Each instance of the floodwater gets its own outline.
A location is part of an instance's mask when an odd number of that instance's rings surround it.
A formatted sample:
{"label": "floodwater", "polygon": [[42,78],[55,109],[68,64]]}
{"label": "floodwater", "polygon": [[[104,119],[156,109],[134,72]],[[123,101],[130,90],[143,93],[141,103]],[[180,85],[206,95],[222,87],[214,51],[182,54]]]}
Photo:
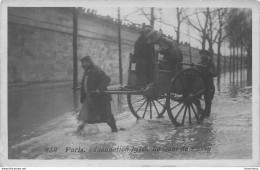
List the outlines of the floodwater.
{"label": "floodwater", "polygon": [[170,159],[174,160],[209,159],[252,159],[252,88],[245,86],[244,80],[238,80],[237,83],[230,83],[228,73],[221,80],[221,84],[216,87],[216,94],[212,106],[212,113],[210,117],[205,119],[201,124],[196,124],[179,127],[175,127],[171,122],[166,112],[163,118],[158,119],[138,120],[131,114],[126,103],[126,96],[122,97],[121,109],[119,113],[116,104],[117,96],[114,96],[113,109],[119,130],[119,133],[111,133],[110,129],[105,123],[89,125],[86,126],[82,135],[76,134],[76,129],[78,125],[76,118],[81,105],[79,103],[79,92],[73,93],[71,87],[46,88],[22,90],[18,89],[14,90],[9,90],[8,97],[8,145],[9,159],[109,159]]}

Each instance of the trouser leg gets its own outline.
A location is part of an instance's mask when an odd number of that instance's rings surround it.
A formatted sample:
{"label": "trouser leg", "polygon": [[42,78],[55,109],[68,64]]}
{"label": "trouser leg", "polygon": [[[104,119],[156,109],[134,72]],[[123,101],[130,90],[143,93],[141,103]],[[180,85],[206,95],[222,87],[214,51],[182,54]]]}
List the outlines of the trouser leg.
{"label": "trouser leg", "polygon": [[208,90],[205,96],[206,98],[205,97],[205,102],[207,102],[205,110],[206,110],[206,115],[204,116],[209,117],[211,112],[212,101],[214,97],[215,90],[216,89],[212,88]]}
{"label": "trouser leg", "polygon": [[208,106],[207,110],[206,114],[207,112],[206,117],[210,117],[211,112],[211,108],[212,102],[210,99],[208,102]]}
{"label": "trouser leg", "polygon": [[116,132],[119,130],[117,128],[115,119],[113,115],[112,114],[109,116],[108,123],[107,121],[108,126],[110,126],[112,132]]}
{"label": "trouser leg", "polygon": [[195,104],[198,110],[198,113],[201,114],[203,110],[201,104],[200,100],[202,96],[198,96],[198,98],[196,98],[193,102],[193,104]]}
{"label": "trouser leg", "polygon": [[211,113],[212,100],[213,100],[215,92],[215,88],[213,79],[211,77],[209,84],[209,90],[208,94],[209,92],[208,96],[209,94],[208,105],[208,111],[206,116],[208,116],[209,117]]}

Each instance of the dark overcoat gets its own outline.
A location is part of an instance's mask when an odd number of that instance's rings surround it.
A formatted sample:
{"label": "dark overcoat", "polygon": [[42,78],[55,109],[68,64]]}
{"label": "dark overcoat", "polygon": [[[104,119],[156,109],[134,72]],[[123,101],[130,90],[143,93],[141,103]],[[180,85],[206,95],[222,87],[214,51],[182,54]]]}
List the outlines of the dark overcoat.
{"label": "dark overcoat", "polygon": [[[81,95],[80,100],[82,104],[83,104],[80,112],[78,118],[78,120],[82,121],[86,123],[99,123],[104,122],[109,123],[113,123],[116,121],[115,120],[112,114],[110,100],[111,102],[111,95],[102,93],[103,91],[107,90],[108,85],[109,85],[111,80],[109,76],[105,75],[107,74],[97,66],[93,65],[89,70],[85,72],[81,83]],[[99,90],[102,94],[95,93],[92,91],[97,91],[95,90]],[[84,84],[86,80],[86,85],[84,85]],[[84,88],[87,87],[87,89]]]}
{"label": "dark overcoat", "polygon": [[182,65],[178,65],[179,62],[182,62],[183,58],[183,55],[181,50],[176,42],[164,37],[162,39],[163,45],[164,43],[167,47],[167,49],[161,53],[164,55],[163,58],[163,59],[168,62],[164,63],[164,69],[173,71],[175,73],[182,69]]}
{"label": "dark overcoat", "polygon": [[134,48],[134,58],[136,62],[137,83],[137,84],[142,85],[144,85],[150,83],[153,79],[153,72],[155,65],[155,64],[153,61],[153,60],[155,53],[154,45],[152,43],[150,44],[147,43],[147,39],[144,34],[141,34],[141,35],[137,40],[135,43]]}
{"label": "dark overcoat", "polygon": [[214,77],[218,76],[217,75],[217,71],[216,67],[214,63],[210,58],[209,60],[205,61],[200,61],[199,64],[206,65],[206,67],[198,67],[198,68],[202,73],[205,78],[206,82],[206,84],[208,88],[209,91],[208,91],[210,99],[212,100],[214,96],[215,92],[215,88],[213,76]]}

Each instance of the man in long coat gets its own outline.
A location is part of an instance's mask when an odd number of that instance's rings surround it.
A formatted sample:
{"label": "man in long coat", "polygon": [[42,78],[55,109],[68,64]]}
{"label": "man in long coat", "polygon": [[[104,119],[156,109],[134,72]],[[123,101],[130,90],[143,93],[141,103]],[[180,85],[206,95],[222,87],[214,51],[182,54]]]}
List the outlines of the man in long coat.
{"label": "man in long coat", "polygon": [[134,58],[136,62],[137,83],[137,85],[146,85],[152,82],[153,80],[153,73],[154,67],[153,58],[155,54],[154,44],[148,44],[147,41],[147,34],[152,30],[152,26],[146,25],[145,25],[142,31],[140,36],[135,43],[134,48]]}
{"label": "man in long coat", "polygon": [[82,124],[78,128],[78,132],[82,130],[85,124],[89,123],[90,124],[106,122],[110,127],[112,132],[117,132],[116,122],[112,113],[111,108],[111,96],[108,94],[104,94],[103,91],[107,90],[107,88],[110,83],[110,77],[106,75],[106,73],[100,68],[94,64],[90,56],[86,56],[81,59],[82,68],[85,70],[81,85],[81,93],[80,102],[83,104],[80,112],[78,118],[79,121],[82,121]]}

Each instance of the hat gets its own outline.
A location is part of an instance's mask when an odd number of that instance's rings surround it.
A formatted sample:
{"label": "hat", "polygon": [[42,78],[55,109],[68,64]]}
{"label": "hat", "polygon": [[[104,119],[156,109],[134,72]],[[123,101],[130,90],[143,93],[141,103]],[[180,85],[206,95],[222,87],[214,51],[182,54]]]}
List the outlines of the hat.
{"label": "hat", "polygon": [[89,56],[85,56],[81,58],[80,61],[92,61],[91,57]]}
{"label": "hat", "polygon": [[211,56],[210,52],[206,50],[200,50],[199,53],[200,55],[204,54],[208,56]]}
{"label": "hat", "polygon": [[140,32],[149,31],[153,30],[153,26],[149,25],[143,25],[143,27],[140,31]]}
{"label": "hat", "polygon": [[160,32],[153,30],[152,30],[147,34],[146,39],[147,37],[147,42],[148,44],[153,43],[157,41],[163,37],[163,34]]}

